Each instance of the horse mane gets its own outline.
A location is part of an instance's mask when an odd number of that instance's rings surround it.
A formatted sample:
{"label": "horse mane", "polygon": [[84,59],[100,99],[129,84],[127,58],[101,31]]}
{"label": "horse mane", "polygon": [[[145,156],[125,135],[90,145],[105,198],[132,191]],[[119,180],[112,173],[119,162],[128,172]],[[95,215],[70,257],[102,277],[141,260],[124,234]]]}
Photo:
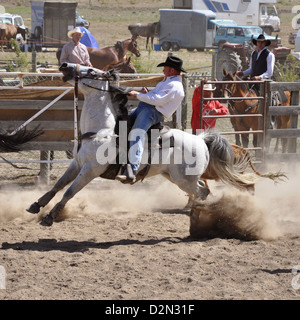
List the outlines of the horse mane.
{"label": "horse mane", "polygon": [[[235,74],[236,73],[229,72],[228,74],[230,78],[229,80],[236,81],[242,81],[244,80]],[[237,84],[241,90],[246,91],[250,91],[251,88],[250,88],[248,83],[241,83]],[[225,80],[226,76],[224,79]],[[227,78],[226,80],[228,80]]]}
{"label": "horse mane", "polygon": [[[248,91],[250,90],[249,85],[248,83],[241,83],[239,84],[238,84],[243,91]],[[242,81],[244,80],[239,77],[240,76],[235,75],[237,81]]]}
{"label": "horse mane", "polygon": [[128,41],[126,40],[122,41],[117,41],[115,45],[115,47],[118,52],[118,58],[121,59],[123,58],[125,54],[124,45],[124,41]]}

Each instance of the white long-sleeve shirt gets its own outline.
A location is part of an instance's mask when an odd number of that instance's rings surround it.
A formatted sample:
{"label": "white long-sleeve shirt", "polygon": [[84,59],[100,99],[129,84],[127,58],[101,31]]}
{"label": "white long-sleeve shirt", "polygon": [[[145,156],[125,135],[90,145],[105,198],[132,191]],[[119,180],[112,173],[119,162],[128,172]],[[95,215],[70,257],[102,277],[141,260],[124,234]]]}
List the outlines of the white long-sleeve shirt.
{"label": "white long-sleeve shirt", "polygon": [[[272,77],[274,69],[275,61],[275,57],[273,53],[271,52],[270,51],[267,57],[267,71],[260,75],[261,79],[269,79]],[[247,70],[243,71],[243,75],[246,76],[250,75],[252,70],[252,56],[251,54],[250,64],[249,62],[249,67]],[[257,60],[263,51],[267,49],[268,48],[263,48],[259,53],[258,51]]]}
{"label": "white long-sleeve shirt", "polygon": [[141,93],[137,93],[137,99],[141,101],[145,102],[156,107],[158,111],[162,113],[166,118],[170,118],[175,111],[179,108],[184,97],[184,91],[180,75],[175,76],[171,76],[160,82],[157,85],[154,89],[145,94]]}

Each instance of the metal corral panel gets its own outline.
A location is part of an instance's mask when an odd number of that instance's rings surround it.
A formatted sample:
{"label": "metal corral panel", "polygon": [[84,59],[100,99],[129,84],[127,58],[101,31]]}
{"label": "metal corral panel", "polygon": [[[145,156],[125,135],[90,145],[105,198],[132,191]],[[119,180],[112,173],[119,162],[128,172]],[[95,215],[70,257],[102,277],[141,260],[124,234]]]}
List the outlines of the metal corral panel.
{"label": "metal corral panel", "polygon": [[209,28],[209,19],[215,19],[216,14],[208,10],[192,10],[160,9],[160,43],[163,43],[163,41],[176,42],[183,48],[207,48],[212,47],[213,32],[213,27]]}

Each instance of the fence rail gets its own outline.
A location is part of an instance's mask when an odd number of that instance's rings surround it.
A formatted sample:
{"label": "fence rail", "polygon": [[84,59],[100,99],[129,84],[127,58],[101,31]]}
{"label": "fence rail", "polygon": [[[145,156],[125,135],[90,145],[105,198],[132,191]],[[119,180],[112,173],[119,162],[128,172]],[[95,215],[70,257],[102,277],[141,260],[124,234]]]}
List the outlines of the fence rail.
{"label": "fence rail", "polygon": [[[40,152],[40,159],[24,160],[13,157],[12,162],[19,163],[29,162],[41,164],[40,171],[49,170],[49,165],[55,163],[68,163],[70,159],[51,159],[48,152],[51,150],[60,151],[72,150],[74,145],[74,110],[73,87],[68,85],[60,86],[51,85],[52,81],[61,80],[62,73],[42,73],[0,72],[0,127],[11,132],[25,126],[29,131],[37,125],[45,131],[45,135],[25,145],[24,150],[36,150]],[[261,85],[266,86],[261,96],[257,98],[247,97],[247,100],[259,100],[260,110],[259,114],[232,115],[220,116],[224,119],[255,117],[259,119],[260,126],[258,130],[248,131],[234,131],[226,130],[220,133],[224,135],[245,134],[257,134],[260,138],[258,147],[251,148],[262,161],[266,160],[286,161],[292,159],[300,160],[300,156],[297,152],[297,140],[300,136],[300,129],[298,129],[298,118],[300,111],[299,101],[300,83],[279,83],[259,81]],[[189,127],[187,123],[190,97],[188,91],[202,83],[207,74],[188,75],[183,75],[183,83],[186,95],[182,103],[182,109],[180,119],[182,130]],[[291,91],[292,95],[291,107],[271,106],[271,92],[279,89]],[[267,148],[267,143],[272,139],[288,138],[288,154],[273,154]],[[161,77],[162,74],[127,74],[122,76],[121,81],[133,80],[137,83],[134,88],[144,87],[143,81],[147,81],[153,77]],[[284,116],[290,116],[290,128],[284,129],[270,129],[268,123],[271,116]],[[23,95],[30,94],[34,91],[39,93],[35,98],[26,97],[26,101]],[[82,97],[79,101],[79,117],[83,104]],[[36,84],[47,80],[52,80],[45,86]],[[211,84],[220,84],[229,82],[210,81]],[[234,100],[239,101],[245,100],[245,97],[235,97]],[[223,103],[229,98],[217,98]],[[218,118],[218,116],[203,116],[203,118]],[[56,92],[56,96],[49,98],[51,92]],[[173,116],[172,126],[176,126],[176,120]],[[130,104],[136,105],[137,101],[131,99]],[[215,100],[203,98],[202,102],[206,100]]]}

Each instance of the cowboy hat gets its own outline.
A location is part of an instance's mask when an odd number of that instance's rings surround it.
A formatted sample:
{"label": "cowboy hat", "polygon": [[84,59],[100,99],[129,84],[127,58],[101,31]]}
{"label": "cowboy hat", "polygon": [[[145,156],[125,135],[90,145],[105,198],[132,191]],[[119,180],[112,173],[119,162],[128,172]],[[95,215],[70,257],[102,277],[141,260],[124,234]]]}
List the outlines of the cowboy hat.
{"label": "cowboy hat", "polygon": [[75,33],[80,33],[82,37],[84,33],[84,32],[81,31],[80,27],[77,27],[72,30],[67,33],[69,34],[67,34],[70,39],[72,39],[72,35]]}
{"label": "cowboy hat", "polygon": [[180,58],[173,56],[168,56],[165,62],[158,64],[157,67],[166,66],[167,66],[179,71],[186,72],[182,67],[183,62]]}
{"label": "cowboy hat", "polygon": [[203,90],[208,91],[213,91],[217,88],[214,87],[213,89],[212,84],[204,84],[203,89]]}
{"label": "cowboy hat", "polygon": [[269,46],[271,43],[271,41],[265,38],[266,37],[262,34],[261,34],[256,38],[258,39],[254,39],[253,37],[252,41],[254,45],[257,45],[257,41],[261,42],[265,41],[266,42],[266,46]]}

